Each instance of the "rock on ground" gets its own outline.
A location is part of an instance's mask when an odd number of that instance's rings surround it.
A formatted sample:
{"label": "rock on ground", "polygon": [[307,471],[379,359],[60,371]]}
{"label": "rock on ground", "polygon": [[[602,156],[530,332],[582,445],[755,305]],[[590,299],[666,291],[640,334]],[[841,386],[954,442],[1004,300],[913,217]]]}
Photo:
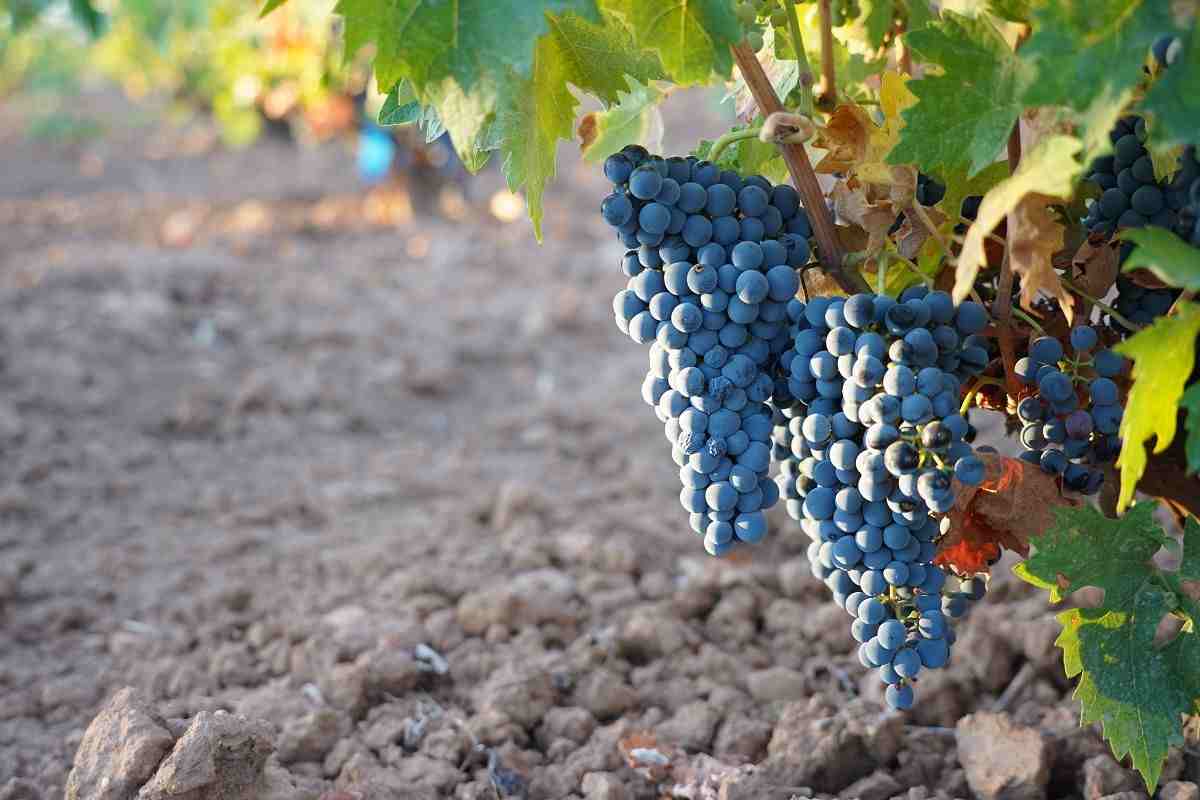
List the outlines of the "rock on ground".
{"label": "rock on ground", "polygon": [[141,694],[128,687],[115,693],[88,727],[76,753],[74,766],[68,777],[66,792],[67,800],[130,800],[151,777],[175,741],[164,721]]}
{"label": "rock on ground", "polygon": [[219,711],[199,713],[149,782],[138,792],[138,800],[257,800],[264,792],[263,768],[274,747],[275,730],[269,722],[253,720]]}
{"label": "rock on ground", "polygon": [[958,756],[971,789],[983,800],[1041,800],[1045,798],[1052,757],[1052,748],[1037,729],[1016,725],[1006,713],[977,712],[961,719],[956,728]]}

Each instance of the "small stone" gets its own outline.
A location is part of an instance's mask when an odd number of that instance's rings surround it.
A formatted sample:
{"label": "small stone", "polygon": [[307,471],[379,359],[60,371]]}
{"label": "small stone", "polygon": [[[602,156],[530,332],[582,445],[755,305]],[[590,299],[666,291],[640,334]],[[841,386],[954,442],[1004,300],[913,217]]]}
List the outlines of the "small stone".
{"label": "small stone", "polygon": [[333,706],[349,713],[356,720],[366,708],[367,700],[366,688],[368,667],[364,657],[355,662],[337,664],[327,673],[323,677],[320,683],[320,688],[325,699]]}
{"label": "small stone", "polygon": [[173,797],[182,800],[253,800],[261,796],[263,788],[263,768],[273,748],[274,727],[264,720],[252,720],[222,712],[203,711],[197,715],[149,782],[138,793],[138,800],[166,800]]}
{"label": "small stone", "polygon": [[1038,730],[1016,725],[1006,713],[977,712],[960,720],[955,730],[959,759],[971,788],[981,800],[1040,800],[1045,797],[1052,757],[1052,748]]}
{"label": "small stone", "polygon": [[627,800],[630,796],[626,787],[615,774],[607,772],[590,772],[584,775],[581,787],[586,800]]}
{"label": "small stone", "polygon": [[781,590],[784,596],[795,599],[819,594],[827,590],[823,583],[812,575],[809,562],[801,557],[783,562],[778,568],[778,577]]}
{"label": "small stone", "polygon": [[792,702],[803,698],[808,690],[806,678],[798,671],[785,667],[780,666],[751,672],[746,677],[746,687],[752,697],[761,702],[783,701]]}
{"label": "small stone", "polygon": [[290,720],[284,725],[278,740],[278,760],[283,764],[298,762],[321,762],[349,727],[348,720],[332,708],[320,708],[301,717]]}
{"label": "small stone", "polygon": [[740,714],[728,716],[718,730],[714,747],[714,754],[719,758],[750,763],[761,759],[772,733],[772,726],[764,720],[749,719]]}
{"label": "small stone", "polygon": [[43,796],[40,790],[31,782],[11,777],[5,784],[0,785],[0,800],[43,800]]}
{"label": "small stone", "polygon": [[637,608],[619,631],[617,643],[621,653],[636,663],[644,662],[670,655],[684,648],[687,644],[691,634],[685,625],[677,618],[653,606],[647,607]]}
{"label": "small stone", "polygon": [[575,587],[573,578],[562,572],[548,568],[527,572],[464,595],[459,601],[457,608],[458,623],[468,635],[482,635],[494,624],[516,627],[554,622],[562,624],[574,624],[575,614],[572,599]]}
{"label": "small stone", "polygon": [[721,713],[702,700],[681,705],[672,718],[658,726],[657,733],[661,741],[692,751],[702,752],[708,750],[717,726],[721,720]]}
{"label": "small stone", "polygon": [[768,745],[768,756],[762,767],[777,783],[792,786],[810,786],[819,791],[834,793],[891,761],[899,750],[904,735],[903,718],[897,714],[885,712],[879,705],[861,700],[852,701],[832,714],[815,698],[808,702],[796,702],[785,707]]}
{"label": "small stone", "polygon": [[528,727],[537,723],[555,703],[558,694],[551,676],[544,669],[505,666],[495,672],[491,677],[477,692],[479,708],[499,711],[518,724]]}
{"label": "small stone", "polygon": [[1083,778],[1083,797],[1087,800],[1097,800],[1102,797],[1124,791],[1137,790],[1142,783],[1137,773],[1126,769],[1116,762],[1111,755],[1104,753],[1085,760],[1081,770]]}
{"label": "small stone", "polygon": [[546,744],[562,738],[578,744],[585,742],[591,735],[596,726],[596,720],[587,709],[572,706],[551,708],[544,716],[538,732],[538,740]]}
{"label": "small stone", "polygon": [[366,666],[365,687],[370,696],[377,697],[384,695],[401,696],[418,687],[425,674],[410,651],[394,649],[375,649],[363,657]]}
{"label": "small stone", "polygon": [[1147,800],[1148,796],[1145,792],[1137,791],[1123,791],[1117,793],[1103,796],[1100,800]]}
{"label": "small stone", "polygon": [[610,720],[637,706],[639,699],[638,693],[612,672],[605,669],[597,669],[591,671],[580,679],[574,693],[573,704],[585,708],[601,721]]}
{"label": "small stone", "polygon": [[840,795],[849,798],[858,798],[858,800],[888,800],[894,795],[903,790],[903,786],[887,772],[877,771],[860,779],[844,789]]}
{"label": "small stone", "polygon": [[75,756],[74,766],[67,779],[66,800],[128,800],[152,775],[175,742],[164,721],[153,709],[148,700],[131,688],[124,688],[112,696],[87,728]]}
{"label": "small stone", "polygon": [[1195,783],[1188,781],[1172,781],[1162,786],[1159,792],[1159,800],[1200,800],[1200,787]]}

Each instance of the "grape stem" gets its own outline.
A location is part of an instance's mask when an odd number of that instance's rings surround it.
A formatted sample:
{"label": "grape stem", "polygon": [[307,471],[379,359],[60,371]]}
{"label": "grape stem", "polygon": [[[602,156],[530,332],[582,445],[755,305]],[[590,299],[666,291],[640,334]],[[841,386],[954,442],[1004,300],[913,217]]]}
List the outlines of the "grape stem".
{"label": "grape stem", "polygon": [[[855,272],[847,272],[843,267],[844,249],[838,238],[834,221],[806,150],[800,144],[780,144],[779,146],[795,187],[800,195],[811,225],[822,269],[847,293],[868,292],[869,288],[862,276]],[[743,42],[730,47],[747,86],[764,116],[784,109],[756,55]]]}
{"label": "grape stem", "polygon": [[965,418],[977,394],[982,387],[987,385],[1004,386],[1004,383],[998,379],[985,376],[977,377],[961,403],[959,413]]}
{"label": "grape stem", "polygon": [[817,101],[820,105],[832,107],[837,103],[837,92],[833,50],[831,0],[819,0],[819,13],[821,37],[821,58],[822,76],[818,91]]}
{"label": "grape stem", "polygon": [[813,92],[814,76],[807,57],[795,3],[790,0],[780,0],[787,14],[788,22],[788,31],[794,53],[800,69],[798,89],[799,93],[798,110],[807,115],[811,115],[813,111]]}
{"label": "grape stem", "polygon": [[722,152],[734,143],[748,139],[757,138],[762,130],[761,126],[756,126],[738,130],[730,131],[723,135],[713,142],[707,157],[707,160],[715,164]]}
{"label": "grape stem", "polygon": [[886,280],[887,260],[888,254],[886,250],[882,250],[877,259],[876,288],[876,293],[880,295],[886,294],[885,290],[886,286]]}
{"label": "grape stem", "polygon": [[1130,330],[1139,331],[1145,327],[1128,319],[1110,305],[1088,293],[1072,279],[1064,274],[1059,277],[1062,284],[1080,297],[1108,314],[1111,318]]}
{"label": "grape stem", "polygon": [[1042,335],[1047,335],[1044,329],[1036,319],[1022,309],[1010,305],[1010,309],[1012,313]]}

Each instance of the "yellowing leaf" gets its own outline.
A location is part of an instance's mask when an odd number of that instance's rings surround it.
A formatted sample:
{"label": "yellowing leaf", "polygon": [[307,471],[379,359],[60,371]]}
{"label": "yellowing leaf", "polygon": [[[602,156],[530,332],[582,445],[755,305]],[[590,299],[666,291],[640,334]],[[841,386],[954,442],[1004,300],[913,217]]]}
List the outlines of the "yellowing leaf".
{"label": "yellowing leaf", "polygon": [[984,196],[976,220],[968,230],[958,262],[953,295],[957,303],[969,295],[979,270],[986,262],[984,240],[1009,213],[1023,206],[1020,214],[1037,227],[1013,242],[1015,271],[1017,250],[1021,252],[1021,267],[1031,284],[1027,290],[1026,279],[1022,279],[1022,302],[1028,305],[1035,287],[1058,298],[1066,311],[1070,306],[1070,297],[1059,283],[1049,263],[1050,245],[1057,233],[1045,218],[1047,202],[1055,198],[1070,198],[1076,178],[1083,169],[1075,157],[1083,145],[1077,138],[1066,136],[1052,136],[1043,140],[1021,160],[1015,173],[999,183]]}
{"label": "yellowing leaf", "polygon": [[1009,175],[1008,165],[1006,161],[998,161],[987,167],[973,176],[968,178],[968,164],[964,161],[953,168],[944,170],[937,175],[946,187],[946,191],[938,206],[957,221],[961,211],[963,201],[970,196],[983,196],[998,183]]}
{"label": "yellowing leaf", "polygon": [[577,126],[577,133],[584,159],[589,162],[599,162],[628,144],[640,144],[655,152],[660,151],[663,125],[658,105],[664,94],[656,87],[631,80],[632,91],[619,93],[619,102],[607,109],[588,113],[581,118]]}
{"label": "yellowing leaf", "polygon": [[897,174],[894,167],[886,162],[887,157],[898,141],[904,121],[900,114],[916,102],[915,96],[908,90],[904,77],[895,72],[884,72],[881,78],[880,107],[884,115],[884,123],[881,127],[873,123],[869,113],[862,107],[855,104],[844,104],[835,109],[815,144],[829,152],[816,168],[818,172],[849,172],[864,182],[887,185],[892,184]]}
{"label": "yellowing leaf", "polygon": [[1133,359],[1132,384],[1120,429],[1122,448],[1117,464],[1121,470],[1121,486],[1118,504],[1118,512],[1127,508],[1132,500],[1135,487],[1145,471],[1147,460],[1145,443],[1153,436],[1156,440],[1153,453],[1161,453],[1170,445],[1176,434],[1177,408],[1194,363],[1196,337],[1200,330],[1200,303],[1183,303],[1175,315],[1159,318],[1155,323],[1119,345],[1114,349]]}

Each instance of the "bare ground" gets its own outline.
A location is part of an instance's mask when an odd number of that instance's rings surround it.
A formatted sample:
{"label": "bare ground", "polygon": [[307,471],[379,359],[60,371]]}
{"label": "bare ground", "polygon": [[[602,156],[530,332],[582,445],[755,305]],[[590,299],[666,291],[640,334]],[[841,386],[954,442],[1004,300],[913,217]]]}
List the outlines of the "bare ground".
{"label": "bare ground", "polygon": [[[202,127],[177,131],[121,124],[118,104],[106,139],[75,149],[25,142],[12,112],[0,127],[0,799],[60,798],[88,724],[117,689],[132,685],[173,742],[202,713],[223,710],[269,721],[267,779],[247,796],[310,798],[659,797],[907,797],[1139,797],[1136,778],[1110,760],[1094,729],[1081,731],[1053,642],[1057,630],[1042,598],[1005,577],[961,629],[953,666],[922,681],[914,713],[883,713],[878,681],[857,664],[845,617],[808,572],[802,533],[777,512],[770,541],[734,564],[708,559],[677,506],[677,477],[658,423],[638,396],[646,356],[611,326],[616,251],[594,211],[603,184],[567,153],[539,248],[527,223],[501,224],[486,209],[500,182],[494,171],[439,201],[417,186],[363,197],[345,146],[302,149],[270,139],[241,154],[212,149]],[[670,766],[634,769],[619,741],[637,732]],[[1163,782],[1200,780],[1200,756],[1174,753]],[[1196,798],[1194,785],[1177,782],[1162,798]],[[92,737],[132,744],[99,723]],[[117,769],[105,758],[79,769]]]}

